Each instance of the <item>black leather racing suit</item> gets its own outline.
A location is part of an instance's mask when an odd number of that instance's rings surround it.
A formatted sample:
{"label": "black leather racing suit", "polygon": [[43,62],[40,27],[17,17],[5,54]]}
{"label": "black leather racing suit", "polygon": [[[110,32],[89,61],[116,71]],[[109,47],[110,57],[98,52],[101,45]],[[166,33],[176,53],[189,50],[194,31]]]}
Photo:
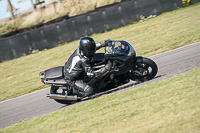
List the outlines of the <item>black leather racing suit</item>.
{"label": "black leather racing suit", "polygon": [[[92,87],[84,82],[83,81],[80,77],[82,76],[80,75],[92,74],[90,62],[89,58],[80,54],[79,48],[77,48],[73,53],[65,64],[64,67],[64,75],[65,79],[69,81],[77,90],[74,90],[76,93],[82,97],[88,96],[92,94],[93,92],[93,87]],[[96,44],[96,50],[101,49],[99,48],[103,47],[102,43],[98,43],[100,44]],[[108,69],[103,69],[96,74],[99,75],[104,72]]]}

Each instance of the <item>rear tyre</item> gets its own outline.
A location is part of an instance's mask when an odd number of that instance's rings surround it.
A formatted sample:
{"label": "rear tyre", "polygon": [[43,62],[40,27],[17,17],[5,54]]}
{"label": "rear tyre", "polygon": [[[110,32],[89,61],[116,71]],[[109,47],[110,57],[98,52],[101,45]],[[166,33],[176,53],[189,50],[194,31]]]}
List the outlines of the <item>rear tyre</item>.
{"label": "rear tyre", "polygon": [[[50,94],[56,94],[65,95],[66,94],[66,90],[64,89],[59,88],[58,86],[54,86],[52,85],[50,89]],[[77,101],[65,100],[61,100],[53,99],[57,102],[63,104],[71,104]]]}
{"label": "rear tyre", "polygon": [[141,82],[142,82],[153,79],[157,73],[158,69],[156,63],[152,60],[148,58],[143,57],[143,62],[139,63],[138,63],[132,67],[129,71],[129,78],[133,80],[137,80]]}

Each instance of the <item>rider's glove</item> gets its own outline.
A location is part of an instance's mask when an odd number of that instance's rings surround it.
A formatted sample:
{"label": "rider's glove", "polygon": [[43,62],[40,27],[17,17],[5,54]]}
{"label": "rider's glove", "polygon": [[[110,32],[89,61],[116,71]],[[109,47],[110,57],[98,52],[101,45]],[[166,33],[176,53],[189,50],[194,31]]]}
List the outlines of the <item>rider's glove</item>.
{"label": "rider's glove", "polygon": [[91,78],[95,76],[94,72],[90,69],[90,70],[87,71],[87,76]]}
{"label": "rider's glove", "polygon": [[109,42],[108,44],[108,41],[105,41],[100,43],[102,47],[108,46]]}
{"label": "rider's glove", "polygon": [[105,68],[107,71],[111,70],[112,66],[111,60],[110,62],[109,60],[108,62],[105,67]]}

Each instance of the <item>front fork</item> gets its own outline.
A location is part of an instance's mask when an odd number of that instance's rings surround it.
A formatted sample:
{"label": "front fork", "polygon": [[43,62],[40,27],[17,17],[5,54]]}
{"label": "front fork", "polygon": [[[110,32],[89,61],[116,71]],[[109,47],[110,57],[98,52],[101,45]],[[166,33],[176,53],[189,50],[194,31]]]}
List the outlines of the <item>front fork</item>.
{"label": "front fork", "polygon": [[129,71],[129,76],[131,72],[132,73],[131,76],[134,72],[134,75],[140,76],[144,75],[138,70],[138,65],[139,63],[143,63],[143,57],[141,56],[136,56],[136,57],[132,66],[130,70]]}
{"label": "front fork", "polygon": [[143,61],[143,57],[141,56],[136,56],[134,63],[137,64],[138,63],[142,63]]}

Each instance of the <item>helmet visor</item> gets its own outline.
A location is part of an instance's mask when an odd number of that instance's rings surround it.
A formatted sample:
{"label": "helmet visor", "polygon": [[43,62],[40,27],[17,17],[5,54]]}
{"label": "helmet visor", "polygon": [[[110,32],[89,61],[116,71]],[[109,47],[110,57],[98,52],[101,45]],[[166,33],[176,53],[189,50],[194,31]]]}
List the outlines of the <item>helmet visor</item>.
{"label": "helmet visor", "polygon": [[94,56],[94,52],[88,51],[84,51],[84,55],[88,57],[93,57]]}

